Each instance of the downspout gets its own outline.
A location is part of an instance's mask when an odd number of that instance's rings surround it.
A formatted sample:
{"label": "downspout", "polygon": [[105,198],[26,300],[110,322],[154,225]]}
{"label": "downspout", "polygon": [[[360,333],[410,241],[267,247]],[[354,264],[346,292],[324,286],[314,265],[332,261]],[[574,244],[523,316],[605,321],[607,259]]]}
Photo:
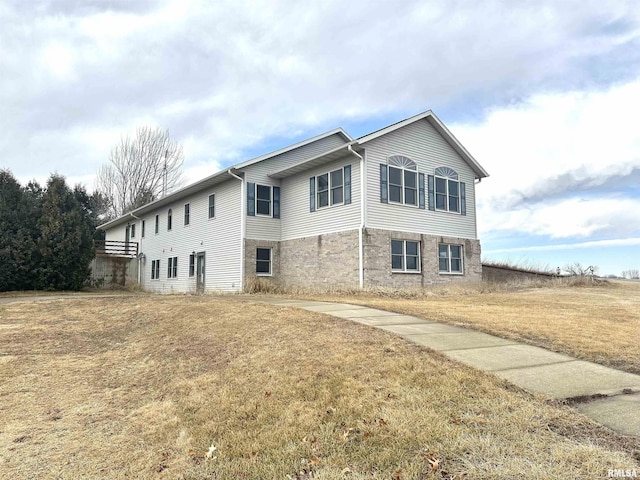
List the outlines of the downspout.
{"label": "downspout", "polygon": [[[141,286],[141,279],[142,269],[141,262],[142,264],[142,259],[139,254],[141,253],[142,245],[142,238],[143,238],[140,234],[140,239],[138,253],[137,257],[138,263],[138,285]],[[132,212],[129,212],[129,215],[135,219],[136,219],[141,222],[141,219],[133,214]],[[140,232],[141,234],[141,230],[140,228]],[[141,229],[141,224],[140,227]]]}
{"label": "downspout", "polygon": [[245,193],[245,183],[244,178],[239,176],[231,171],[233,170],[228,168],[227,173],[233,177],[241,181],[241,199],[240,203],[241,215],[241,244],[240,267],[240,292],[244,291],[245,249],[246,221],[246,213],[244,205]]}
{"label": "downspout", "polygon": [[358,231],[358,240],[359,244],[358,259],[359,286],[360,290],[364,288],[364,241],[363,237],[365,225],[365,197],[366,183],[365,164],[364,157],[353,150],[352,145],[348,145],[348,150],[354,155],[360,159],[360,182],[361,186],[360,203],[360,225]]}

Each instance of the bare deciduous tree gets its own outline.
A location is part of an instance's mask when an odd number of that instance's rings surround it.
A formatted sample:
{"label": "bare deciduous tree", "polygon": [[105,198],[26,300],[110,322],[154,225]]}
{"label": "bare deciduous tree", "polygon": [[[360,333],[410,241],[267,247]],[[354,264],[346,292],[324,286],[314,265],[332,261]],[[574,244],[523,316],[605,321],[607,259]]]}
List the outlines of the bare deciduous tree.
{"label": "bare deciduous tree", "polygon": [[578,262],[573,262],[575,263],[568,264],[563,268],[569,275],[576,276],[592,276],[598,273],[599,266],[588,266],[584,267]]}
{"label": "bare deciduous tree", "polygon": [[640,270],[636,269],[628,269],[630,270],[626,270],[622,271],[622,278],[631,279],[640,279]]}
{"label": "bare deciduous tree", "polygon": [[114,218],[167,194],[179,187],[182,183],[183,177],[182,166],[184,159],[182,146],[171,139],[168,130],[144,126],[137,128],[135,138],[125,136],[110,152],[109,162],[101,167],[97,175],[96,190],[106,197],[108,205],[108,217]]}

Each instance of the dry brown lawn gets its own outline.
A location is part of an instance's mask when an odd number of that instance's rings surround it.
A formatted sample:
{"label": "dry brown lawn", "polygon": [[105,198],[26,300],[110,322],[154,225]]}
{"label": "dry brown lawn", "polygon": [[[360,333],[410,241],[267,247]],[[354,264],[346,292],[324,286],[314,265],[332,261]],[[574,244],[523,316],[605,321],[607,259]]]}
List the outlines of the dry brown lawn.
{"label": "dry brown lawn", "polygon": [[503,337],[513,339],[630,372],[640,374],[639,340],[640,336],[640,282],[611,281],[592,286],[566,286],[554,284],[546,287],[513,290],[496,285],[474,284],[442,287],[405,297],[390,293],[378,294],[357,293],[305,296],[310,298],[364,305],[456,325],[465,326]]}
{"label": "dry brown lawn", "polygon": [[70,299],[0,305],[0,477],[15,479],[137,478],[234,479],[411,479],[604,478],[610,468],[640,468],[640,441],[615,434],[564,406],[548,404],[489,375],[462,366],[386,332],[317,313],[257,304],[230,297],[149,296],[100,299]]}

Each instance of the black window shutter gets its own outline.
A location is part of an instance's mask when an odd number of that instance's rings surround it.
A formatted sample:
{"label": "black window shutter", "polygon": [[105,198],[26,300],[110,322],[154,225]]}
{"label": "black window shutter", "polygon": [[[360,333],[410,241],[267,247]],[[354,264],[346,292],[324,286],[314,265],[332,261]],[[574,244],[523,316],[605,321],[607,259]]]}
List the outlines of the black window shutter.
{"label": "black window shutter", "polygon": [[273,190],[273,218],[280,218],[280,187],[274,185]]}
{"label": "black window shutter", "polygon": [[419,197],[419,208],[421,209],[425,209],[425,180],[424,173],[419,173],[418,175]]}
{"label": "black window shutter", "polygon": [[315,176],[311,177],[310,178],[310,212],[315,212],[316,209],[315,204]]}
{"label": "black window shutter", "polygon": [[386,164],[380,164],[380,199],[381,203],[388,203],[388,182],[387,180],[388,168]]}
{"label": "black window shutter", "polygon": [[344,166],[344,204],[351,204],[351,165]]}
{"label": "black window shutter", "polygon": [[434,182],[434,176],[432,175],[428,175],[428,209],[431,210],[435,210],[435,203]]}
{"label": "black window shutter", "polygon": [[466,215],[466,190],[465,183],[461,182],[460,183],[460,203],[461,213],[462,215]]}
{"label": "black window shutter", "polygon": [[255,183],[247,182],[247,216],[255,216]]}

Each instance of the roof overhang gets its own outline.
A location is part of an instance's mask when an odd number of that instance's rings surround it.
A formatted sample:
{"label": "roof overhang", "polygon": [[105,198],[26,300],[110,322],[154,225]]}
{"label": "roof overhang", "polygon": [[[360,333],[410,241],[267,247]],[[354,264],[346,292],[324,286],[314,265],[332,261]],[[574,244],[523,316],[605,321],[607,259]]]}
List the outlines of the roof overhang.
{"label": "roof overhang", "polygon": [[321,154],[288,167],[275,172],[269,173],[268,176],[272,178],[279,179],[285,178],[321,165],[343,158],[348,155],[352,154],[349,150],[349,146],[353,146],[357,143],[353,141],[351,142]]}
{"label": "roof overhang", "polygon": [[183,198],[231,179],[236,178],[231,175],[230,171],[236,174],[243,175],[239,172],[235,172],[233,168],[228,170],[224,170],[196,182],[166,196],[149,203],[111,221],[105,223],[97,227],[98,229],[105,230],[119,225],[129,221],[156,209],[173,203]]}
{"label": "roof overhang", "polygon": [[439,119],[431,110],[424,112],[397,123],[371,133],[359,138],[355,141],[358,145],[362,145],[377,138],[413,123],[424,119],[430,123],[445,140],[470,166],[478,179],[488,177],[488,173],[475,159]]}

